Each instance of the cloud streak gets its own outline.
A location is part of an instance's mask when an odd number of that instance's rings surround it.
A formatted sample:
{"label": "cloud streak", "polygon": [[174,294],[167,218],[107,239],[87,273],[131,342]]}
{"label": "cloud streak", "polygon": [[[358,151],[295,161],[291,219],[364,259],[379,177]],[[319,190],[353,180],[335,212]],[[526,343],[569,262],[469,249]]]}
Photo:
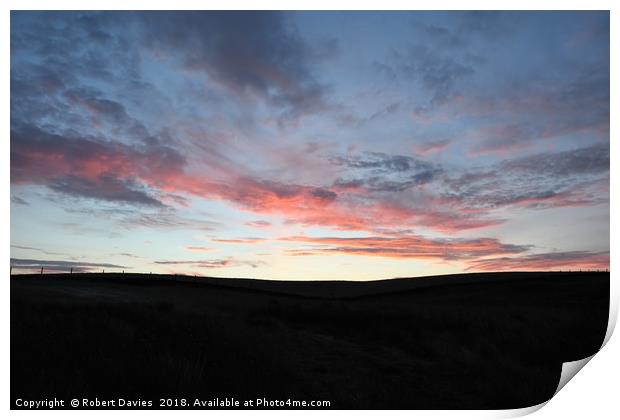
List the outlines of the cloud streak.
{"label": "cloud streak", "polygon": [[565,270],[604,270],[609,268],[610,261],[609,252],[577,251],[570,251],[566,252],[560,252],[544,253],[515,257],[487,258],[473,261],[468,263],[468,270],[473,271],[537,271],[556,270],[560,269]]}
{"label": "cloud streak", "polygon": [[455,239],[447,240],[426,238],[418,235],[407,235],[405,236],[373,237],[355,237],[351,238],[337,237],[308,237],[304,236],[284,237],[278,240],[318,245],[322,247],[318,248],[296,249],[288,251],[292,255],[300,256],[305,255],[319,255],[342,254],[407,259],[426,259],[446,261],[457,260],[465,260],[481,256],[502,255],[512,255],[521,253],[528,250],[531,246],[524,246],[504,244],[495,239],[488,238],[472,239]]}
{"label": "cloud streak", "polygon": [[29,259],[11,258],[10,262],[12,267],[20,269],[25,269],[34,271],[39,270],[43,267],[45,271],[54,271],[67,272],[73,269],[74,272],[80,272],[91,271],[95,269],[106,269],[104,268],[120,269],[131,268],[125,266],[106,263],[98,263],[78,261],[58,260],[47,260]]}
{"label": "cloud streak", "polygon": [[171,265],[175,266],[179,265],[183,266],[187,266],[195,268],[221,268],[232,267],[247,266],[252,268],[256,268],[265,263],[261,261],[257,261],[239,260],[229,257],[230,258],[218,259],[185,260],[162,260],[154,261],[154,264],[163,265]]}
{"label": "cloud streak", "polygon": [[53,252],[44,250],[44,249],[33,247],[23,246],[11,244],[11,248],[13,248],[25,250],[31,250],[36,251],[42,253],[46,255],[64,255],[61,253]]}

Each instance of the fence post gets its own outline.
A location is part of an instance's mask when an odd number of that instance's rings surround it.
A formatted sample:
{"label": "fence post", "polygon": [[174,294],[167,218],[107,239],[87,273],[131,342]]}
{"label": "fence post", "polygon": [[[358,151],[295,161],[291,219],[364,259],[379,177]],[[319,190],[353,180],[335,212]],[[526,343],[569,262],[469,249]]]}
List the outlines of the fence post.
{"label": "fence post", "polygon": [[71,267],[70,270],[70,274],[74,273],[73,272],[73,267]]}
{"label": "fence post", "polygon": [[42,275],[43,273],[43,265],[41,268],[40,274]]}

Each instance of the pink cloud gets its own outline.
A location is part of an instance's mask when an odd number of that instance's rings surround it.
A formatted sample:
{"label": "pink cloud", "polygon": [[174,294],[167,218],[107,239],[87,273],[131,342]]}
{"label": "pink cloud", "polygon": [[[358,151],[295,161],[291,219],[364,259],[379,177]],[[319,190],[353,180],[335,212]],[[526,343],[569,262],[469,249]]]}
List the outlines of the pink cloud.
{"label": "pink cloud", "polygon": [[44,183],[54,179],[72,176],[88,180],[96,180],[112,175],[121,180],[129,180],[149,187],[178,203],[178,194],[186,194],[208,199],[224,200],[246,210],[259,214],[284,216],[289,223],[324,226],[345,230],[372,230],[378,227],[400,226],[417,223],[446,232],[483,227],[497,222],[452,215],[424,209],[411,209],[403,206],[372,199],[359,191],[356,197],[325,187],[260,180],[230,172],[225,180],[217,180],[209,176],[186,173],[184,158],[167,148],[161,147],[143,149],[116,143],[105,143],[82,139],[65,139],[56,142],[54,138],[43,140],[35,137],[20,141],[13,151],[12,179],[13,183]]}
{"label": "pink cloud", "polygon": [[530,247],[505,244],[491,238],[442,240],[438,239],[431,239],[418,235],[403,235],[401,236],[362,237],[347,238],[337,237],[319,237],[297,236],[279,238],[280,241],[295,242],[317,245],[321,248],[299,249],[294,249],[286,251],[292,256],[345,254],[404,259],[462,260],[485,256],[500,255],[512,255],[522,253]]}
{"label": "pink cloud", "polygon": [[265,239],[263,238],[238,238],[234,239],[211,239],[212,243],[213,242],[232,244],[252,244],[259,243],[265,241]]}
{"label": "pink cloud", "polygon": [[201,253],[210,252],[214,251],[215,249],[213,248],[201,246],[189,246],[189,245],[185,247],[185,249],[191,252]]}
{"label": "pink cloud", "polygon": [[414,144],[413,149],[416,154],[426,157],[443,151],[448,148],[452,141],[445,139],[447,140],[442,140],[422,143],[418,143]]}
{"label": "pink cloud", "polygon": [[273,225],[269,222],[264,220],[256,220],[254,221],[246,222],[245,225],[250,227],[257,228],[267,228],[272,226]]}

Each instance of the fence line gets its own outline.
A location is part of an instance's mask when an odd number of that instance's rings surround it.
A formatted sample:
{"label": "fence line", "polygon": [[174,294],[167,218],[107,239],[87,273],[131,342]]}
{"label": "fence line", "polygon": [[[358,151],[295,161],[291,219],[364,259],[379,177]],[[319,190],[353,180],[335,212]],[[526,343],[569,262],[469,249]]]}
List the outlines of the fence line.
{"label": "fence line", "polygon": [[[569,269],[565,271],[561,269],[553,271],[548,271],[549,273],[558,272],[560,273],[565,272],[571,273],[572,272],[609,272],[610,270],[608,266],[607,268],[603,269]],[[14,268],[26,270],[37,270],[37,267],[18,267],[10,266],[10,275],[12,276],[13,267]],[[179,275],[186,276],[193,276],[190,274],[167,273],[163,275],[177,276]],[[64,271],[57,271],[53,270],[48,270],[52,274],[56,273],[57,274],[68,273]],[[43,275],[45,266],[41,266],[39,273],[41,275]],[[93,271],[80,272],[83,274],[97,274]],[[74,270],[74,267],[70,267],[69,274],[73,274]],[[122,270],[119,274],[125,274],[125,270]],[[105,274],[105,269],[102,269],[101,274]],[[148,275],[152,275],[153,273],[149,271]],[[114,274],[114,272],[109,272],[109,274]],[[136,274],[144,274],[142,273],[133,273]],[[192,274],[195,278],[196,274]],[[132,274],[131,272],[126,274]]]}

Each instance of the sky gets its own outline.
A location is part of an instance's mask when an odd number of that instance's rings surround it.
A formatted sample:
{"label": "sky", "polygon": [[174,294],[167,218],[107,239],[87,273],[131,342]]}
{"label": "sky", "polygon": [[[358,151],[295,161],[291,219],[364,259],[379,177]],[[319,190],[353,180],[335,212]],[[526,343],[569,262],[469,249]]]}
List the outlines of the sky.
{"label": "sky", "polygon": [[14,271],[116,271],[301,280],[362,280],[482,271],[607,269],[609,265],[610,79],[609,12],[11,12],[10,128],[11,262]]}

